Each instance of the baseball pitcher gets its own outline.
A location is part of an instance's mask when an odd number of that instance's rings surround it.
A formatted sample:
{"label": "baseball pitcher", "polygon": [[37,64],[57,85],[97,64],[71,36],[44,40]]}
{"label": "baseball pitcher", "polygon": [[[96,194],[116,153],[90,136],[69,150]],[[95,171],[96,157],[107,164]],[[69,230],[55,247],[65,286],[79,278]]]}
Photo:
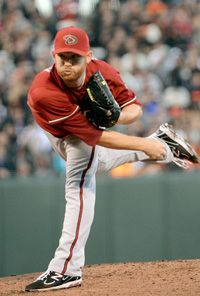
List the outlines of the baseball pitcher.
{"label": "baseball pitcher", "polygon": [[44,291],[71,287],[81,285],[82,279],[82,271],[85,261],[85,247],[90,231],[94,215],[96,176],[96,171],[107,171],[126,162],[147,161],[154,161],[168,163],[173,161],[184,168],[188,162],[199,162],[198,157],[192,147],[166,124],[161,125],[159,129],[152,135],[146,138],[125,135],[108,129],[116,124],[131,124],[142,116],[142,108],[134,93],[125,86],[118,72],[108,64],[101,60],[93,59],[88,37],[85,31],[78,27],[71,26],[59,30],[55,36],[53,53],[54,63],[51,67],[37,74],[28,93],[28,104],[37,123],[45,132],[56,152],[67,162],[65,194],[66,206],[62,232],[57,249],[45,272],[25,288],[26,291]]}

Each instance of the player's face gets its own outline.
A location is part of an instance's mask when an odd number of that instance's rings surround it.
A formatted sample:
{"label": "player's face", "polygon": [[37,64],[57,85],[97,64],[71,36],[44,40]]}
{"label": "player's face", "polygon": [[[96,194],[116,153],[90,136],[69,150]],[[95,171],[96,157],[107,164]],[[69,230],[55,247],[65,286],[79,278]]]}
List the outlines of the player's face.
{"label": "player's face", "polygon": [[73,53],[65,52],[67,53],[60,53],[55,55],[55,64],[57,71],[59,75],[64,81],[67,85],[67,83],[75,82],[81,78],[85,72],[86,66],[91,60],[91,51],[90,53],[89,51],[87,56],[81,56],[77,54]]}

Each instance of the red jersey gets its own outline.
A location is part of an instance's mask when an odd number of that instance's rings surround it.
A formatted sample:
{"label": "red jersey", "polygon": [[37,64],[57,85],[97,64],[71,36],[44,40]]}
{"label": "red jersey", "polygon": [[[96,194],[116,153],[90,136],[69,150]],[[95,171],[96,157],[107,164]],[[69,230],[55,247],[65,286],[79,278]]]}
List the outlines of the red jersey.
{"label": "red jersey", "polygon": [[28,104],[36,121],[39,125],[42,128],[56,137],[61,138],[71,135],[79,138],[86,143],[93,146],[97,143],[103,131],[93,126],[82,113],[79,106],[80,102],[82,105],[86,91],[86,87],[90,78],[95,72],[100,71],[107,82],[114,97],[121,108],[130,104],[140,104],[136,99],[135,94],[131,91],[127,89],[120,77],[118,72],[111,66],[102,60],[91,59],[93,60],[87,65],[86,72],[86,76],[84,84],[80,89],[76,90],[68,88],[64,83],[57,73],[55,65],[50,69],[46,69],[38,74],[34,79],[28,94]]}

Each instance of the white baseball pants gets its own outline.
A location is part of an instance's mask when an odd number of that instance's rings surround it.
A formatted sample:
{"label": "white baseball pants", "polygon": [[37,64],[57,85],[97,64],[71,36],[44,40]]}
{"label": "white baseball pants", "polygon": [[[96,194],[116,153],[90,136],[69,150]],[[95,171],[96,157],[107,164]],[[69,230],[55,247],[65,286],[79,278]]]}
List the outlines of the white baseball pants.
{"label": "white baseball pants", "polygon": [[[85,247],[90,231],[91,226],[93,221],[96,190],[96,172],[99,171],[110,171],[109,170],[127,162],[144,161],[150,159],[144,152],[125,150],[118,150],[106,148],[100,146],[92,147],[86,144],[80,140],[75,138],[68,138],[64,140],[56,138],[48,133],[47,135],[54,149],[61,157],[67,161],[66,170],[66,179],[65,190],[66,206],[62,232],[54,257],[49,263],[48,270],[59,272],[64,274],[81,276],[82,272],[81,270],[85,262]],[[173,157],[169,148],[166,144],[167,155],[166,159],[158,162],[168,163],[172,161]]]}

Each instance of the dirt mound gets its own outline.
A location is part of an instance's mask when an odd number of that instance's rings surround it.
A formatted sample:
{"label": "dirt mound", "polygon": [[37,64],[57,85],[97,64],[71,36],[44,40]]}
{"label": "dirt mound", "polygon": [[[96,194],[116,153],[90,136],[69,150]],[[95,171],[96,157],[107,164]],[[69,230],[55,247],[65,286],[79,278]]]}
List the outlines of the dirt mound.
{"label": "dirt mound", "polygon": [[[195,296],[200,295],[200,260],[181,260],[177,261],[154,262],[109,264],[85,266],[84,273],[83,283],[81,287],[45,292],[45,296],[117,296],[130,296],[147,296],[151,295],[156,296]],[[38,276],[38,274],[29,274],[27,275],[13,276],[0,279],[0,296],[16,296],[20,295],[35,296],[40,296],[43,294],[36,292],[24,292],[24,287]]]}

